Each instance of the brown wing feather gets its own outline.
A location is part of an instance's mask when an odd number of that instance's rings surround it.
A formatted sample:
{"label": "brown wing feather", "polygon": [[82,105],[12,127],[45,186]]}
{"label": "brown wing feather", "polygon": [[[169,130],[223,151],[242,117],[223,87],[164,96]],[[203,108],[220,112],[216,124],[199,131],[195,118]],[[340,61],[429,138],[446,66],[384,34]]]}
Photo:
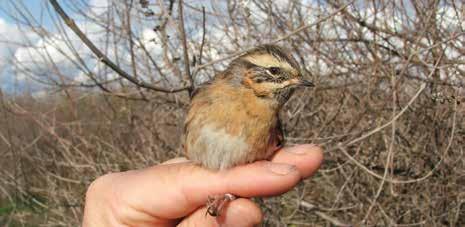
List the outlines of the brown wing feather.
{"label": "brown wing feather", "polygon": [[276,125],[276,127],[272,128],[270,134],[270,138],[268,150],[268,153],[273,154],[278,150],[284,146],[284,137],[281,122],[279,118],[278,119]]}

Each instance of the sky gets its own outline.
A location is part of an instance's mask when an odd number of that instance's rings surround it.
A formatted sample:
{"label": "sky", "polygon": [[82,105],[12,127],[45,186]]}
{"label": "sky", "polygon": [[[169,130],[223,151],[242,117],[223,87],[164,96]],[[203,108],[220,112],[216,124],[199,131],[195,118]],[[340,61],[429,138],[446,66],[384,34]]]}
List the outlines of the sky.
{"label": "sky", "polygon": [[[60,51],[63,51],[68,54],[72,53],[55,26],[55,21],[50,18],[48,10],[54,13],[52,8],[48,4],[48,0],[27,0],[17,1],[20,7],[27,9],[33,18],[37,19],[37,23],[44,27],[49,32],[46,38],[39,37],[35,32],[17,29],[25,26],[17,26],[17,21],[11,18],[16,10],[11,3],[16,0],[0,0],[0,88],[3,92],[13,94],[19,94],[26,91],[33,93],[43,90],[43,85],[36,83],[37,79],[43,78],[48,76],[51,68],[50,61],[44,60],[43,57],[49,55],[56,62],[60,72],[64,75],[77,82],[85,82],[89,79],[82,71],[77,69]],[[98,47],[101,38],[103,29],[101,26],[79,19],[79,15],[74,12],[70,7],[70,1],[58,0],[65,11],[78,25]],[[73,47],[78,50],[80,57],[84,60],[91,71],[97,71],[99,67],[89,50],[72,32],[68,31],[69,36]],[[137,31],[142,38],[147,41],[146,46],[153,55],[157,56],[156,52],[161,54],[160,47],[153,44],[150,40],[154,39],[154,33],[149,26],[142,31]],[[82,3],[75,7],[98,14],[102,12],[106,9],[107,0],[85,0],[91,7],[87,8],[83,8]],[[25,68],[33,69],[34,76],[27,75],[24,71],[19,70],[15,68],[17,64],[11,64],[12,60]],[[110,72],[104,77],[111,78],[115,76]],[[20,45],[27,42],[28,47]],[[137,30],[136,24],[132,30]],[[123,53],[125,47],[121,46]],[[119,67],[125,68],[124,64]],[[54,48],[58,46],[61,50]]]}
{"label": "sky", "polygon": [[[45,0],[23,0],[24,5],[28,8],[33,15],[40,15],[45,2]],[[10,6],[9,1],[3,0],[1,1],[0,2],[0,17],[4,20],[9,23],[13,23],[14,21],[10,19],[8,15],[8,11],[12,11],[11,4]],[[50,21],[45,16],[44,20],[45,24],[49,24]]]}
{"label": "sky", "polygon": [[[6,93],[20,93],[24,91],[29,91],[33,93],[42,88],[31,80],[25,80],[24,76],[19,75],[11,66],[10,62],[14,59],[21,60],[28,62],[27,58],[31,58],[32,56],[26,53],[28,49],[19,45],[20,43],[39,44],[41,40],[34,32],[18,29],[20,28],[13,17],[18,16],[17,11],[13,6],[11,2],[16,0],[0,0],[0,89]],[[19,7],[27,8],[27,11],[37,20],[36,22],[52,33],[55,29],[51,19],[47,11],[48,0],[24,0],[20,1],[17,1]],[[70,12],[65,1],[59,1],[64,10]]]}

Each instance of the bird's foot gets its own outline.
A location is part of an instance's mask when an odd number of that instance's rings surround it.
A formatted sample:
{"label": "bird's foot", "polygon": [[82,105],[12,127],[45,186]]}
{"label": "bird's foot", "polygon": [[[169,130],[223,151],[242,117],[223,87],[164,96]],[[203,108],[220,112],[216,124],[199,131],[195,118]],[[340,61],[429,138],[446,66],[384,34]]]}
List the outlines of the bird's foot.
{"label": "bird's foot", "polygon": [[207,213],[212,216],[215,217],[220,216],[221,213],[223,208],[224,208],[227,203],[236,199],[236,196],[235,196],[231,194],[227,193],[223,195],[220,195],[208,196],[207,202],[206,207],[207,205]]}

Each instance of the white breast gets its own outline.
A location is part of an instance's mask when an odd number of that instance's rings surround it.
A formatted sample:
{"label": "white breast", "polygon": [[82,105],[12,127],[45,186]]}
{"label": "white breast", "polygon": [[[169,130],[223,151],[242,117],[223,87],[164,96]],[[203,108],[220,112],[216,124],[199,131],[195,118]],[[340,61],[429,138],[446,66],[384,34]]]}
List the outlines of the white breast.
{"label": "white breast", "polygon": [[[195,152],[196,154],[193,158],[198,162],[202,163],[206,167],[212,169],[226,169],[236,165],[244,164],[247,158],[246,157],[249,151],[249,147],[246,142],[245,138],[242,136],[235,136],[227,133],[224,128],[215,127],[215,125],[209,124],[201,127],[199,135],[197,139],[193,144],[191,152]],[[205,150],[198,150],[203,149]]]}

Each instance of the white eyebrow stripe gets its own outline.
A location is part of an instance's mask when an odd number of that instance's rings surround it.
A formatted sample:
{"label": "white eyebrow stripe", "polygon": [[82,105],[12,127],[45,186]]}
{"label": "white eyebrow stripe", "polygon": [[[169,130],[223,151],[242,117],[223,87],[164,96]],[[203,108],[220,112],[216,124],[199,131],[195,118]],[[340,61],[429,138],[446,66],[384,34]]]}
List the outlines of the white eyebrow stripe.
{"label": "white eyebrow stripe", "polygon": [[282,61],[276,57],[270,54],[256,54],[254,55],[250,55],[245,57],[246,60],[254,64],[259,66],[268,68],[271,67],[277,67],[285,69],[289,71],[296,71],[288,62],[284,61]]}
{"label": "white eyebrow stripe", "polygon": [[261,53],[263,54],[254,54],[247,56],[244,57],[244,59],[256,65],[267,68],[274,67],[276,67],[284,69],[284,70],[289,72],[294,75],[298,75],[300,70],[292,67],[288,62],[274,55],[270,54],[266,54]]}

